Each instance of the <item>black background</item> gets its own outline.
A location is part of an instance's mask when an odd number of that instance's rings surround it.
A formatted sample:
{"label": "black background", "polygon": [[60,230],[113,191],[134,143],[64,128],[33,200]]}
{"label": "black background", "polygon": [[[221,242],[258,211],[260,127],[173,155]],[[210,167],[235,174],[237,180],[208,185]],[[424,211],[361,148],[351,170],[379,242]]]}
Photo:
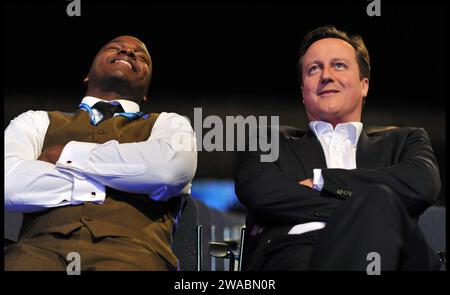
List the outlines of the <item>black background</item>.
{"label": "black background", "polygon": [[49,89],[83,95],[82,81],[96,52],[104,43],[121,34],[135,35],[147,43],[154,62],[154,77],[151,92],[155,97],[160,94],[231,94],[274,95],[288,99],[299,94],[295,66],[297,51],[301,38],[310,30],[324,24],[333,24],[342,29],[362,34],[371,55],[373,71],[370,94],[376,105],[403,105],[421,107],[444,107],[445,97],[446,28],[446,7],[436,3],[415,4],[382,2],[382,16],[369,18],[366,13],[367,1],[344,2],[340,1],[298,5],[288,4],[217,4],[213,5],[175,4],[170,5],[133,3],[127,5],[116,3],[91,4],[81,0],[82,13],[81,17],[67,17],[65,1],[57,1],[62,4],[6,5],[5,23],[6,43],[5,52],[7,93],[25,92],[34,93]]}

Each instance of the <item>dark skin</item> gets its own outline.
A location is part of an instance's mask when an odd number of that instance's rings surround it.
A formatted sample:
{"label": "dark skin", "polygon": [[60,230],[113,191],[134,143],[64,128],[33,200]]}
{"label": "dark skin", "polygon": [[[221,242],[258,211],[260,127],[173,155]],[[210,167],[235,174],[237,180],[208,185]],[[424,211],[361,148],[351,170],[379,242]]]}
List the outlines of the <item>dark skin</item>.
{"label": "dark skin", "polygon": [[[133,101],[139,104],[145,103],[148,99],[147,94],[150,84],[152,69],[152,63],[150,55],[144,43],[135,37],[129,36],[120,36],[115,38],[103,46],[95,57],[88,74],[84,81],[87,85],[86,96],[93,96],[101,99],[110,101],[119,99],[123,99]],[[64,145],[55,145],[44,149],[38,159],[39,160],[55,164],[59,158],[64,148]]]}
{"label": "dark skin", "polygon": [[37,159],[38,160],[48,162],[54,164],[56,164],[57,160],[59,159],[65,145],[53,145],[43,150],[42,152]]}
{"label": "dark skin", "polygon": [[88,76],[84,80],[88,85],[86,95],[97,97],[106,100],[126,99],[140,104],[146,102],[147,98],[146,94],[149,88],[152,70],[152,65],[151,58],[144,44],[139,40],[130,36],[120,36],[107,43],[99,52],[96,56],[91,66]]}

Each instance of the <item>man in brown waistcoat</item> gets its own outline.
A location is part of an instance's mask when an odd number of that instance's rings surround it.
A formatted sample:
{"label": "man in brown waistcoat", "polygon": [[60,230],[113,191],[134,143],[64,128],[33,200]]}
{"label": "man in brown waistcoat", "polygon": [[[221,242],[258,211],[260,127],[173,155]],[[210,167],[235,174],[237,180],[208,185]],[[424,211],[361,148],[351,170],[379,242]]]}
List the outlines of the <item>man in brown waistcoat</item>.
{"label": "man in brown waistcoat", "polygon": [[59,112],[29,111],[15,117],[5,131],[5,210],[25,213],[19,242],[9,247],[5,254],[5,270],[12,270],[115,270],[178,270],[178,261],[171,248],[173,232],[184,195],[190,193],[190,184],[195,174],[197,159],[195,134],[188,120],[175,113],[143,114],[139,106],[146,102],[152,71],[152,61],[145,44],[135,37],[120,36],[107,43],[96,55],[86,79],[87,91],[78,108],[73,114]]}

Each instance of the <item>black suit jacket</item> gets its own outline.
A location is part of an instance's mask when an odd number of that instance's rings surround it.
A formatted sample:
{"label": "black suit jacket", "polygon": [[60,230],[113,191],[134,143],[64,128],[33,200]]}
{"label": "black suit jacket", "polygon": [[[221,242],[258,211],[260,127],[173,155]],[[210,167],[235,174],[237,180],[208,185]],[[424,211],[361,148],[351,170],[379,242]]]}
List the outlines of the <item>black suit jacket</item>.
{"label": "black suit jacket", "polygon": [[[438,167],[429,138],[423,128],[398,128],[367,135],[363,130],[358,141],[356,159],[357,169],[350,170],[340,169],[327,169],[322,147],[312,131],[303,132],[297,129],[281,127],[279,134],[279,156],[275,162],[260,162],[261,151],[248,151],[240,154],[236,178],[236,193],[241,203],[247,208],[246,235],[243,266],[244,270],[249,256],[257,246],[262,233],[270,231],[285,234],[287,229],[296,224],[313,221],[325,221],[342,202],[373,184],[384,184],[393,190],[403,202],[411,216],[416,219],[428,207],[434,203],[440,192],[441,185]],[[313,177],[313,168],[321,168],[324,181],[323,191],[318,192],[297,183],[302,180]]]}

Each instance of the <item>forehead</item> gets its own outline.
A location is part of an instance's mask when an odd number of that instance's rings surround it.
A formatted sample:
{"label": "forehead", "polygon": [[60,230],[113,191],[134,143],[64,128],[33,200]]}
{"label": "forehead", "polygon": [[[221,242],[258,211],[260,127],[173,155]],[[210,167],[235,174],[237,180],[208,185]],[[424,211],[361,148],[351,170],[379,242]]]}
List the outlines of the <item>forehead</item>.
{"label": "forehead", "polygon": [[132,46],[135,50],[144,52],[148,55],[150,56],[146,46],[143,42],[136,38],[131,36],[119,36],[108,42],[105,46],[112,44],[121,44],[129,46]]}
{"label": "forehead", "polygon": [[341,58],[345,58],[351,60],[356,60],[356,50],[347,42],[341,39],[335,38],[326,38],[317,41],[312,44],[305,53],[304,58],[305,62],[316,60],[328,59]]}

